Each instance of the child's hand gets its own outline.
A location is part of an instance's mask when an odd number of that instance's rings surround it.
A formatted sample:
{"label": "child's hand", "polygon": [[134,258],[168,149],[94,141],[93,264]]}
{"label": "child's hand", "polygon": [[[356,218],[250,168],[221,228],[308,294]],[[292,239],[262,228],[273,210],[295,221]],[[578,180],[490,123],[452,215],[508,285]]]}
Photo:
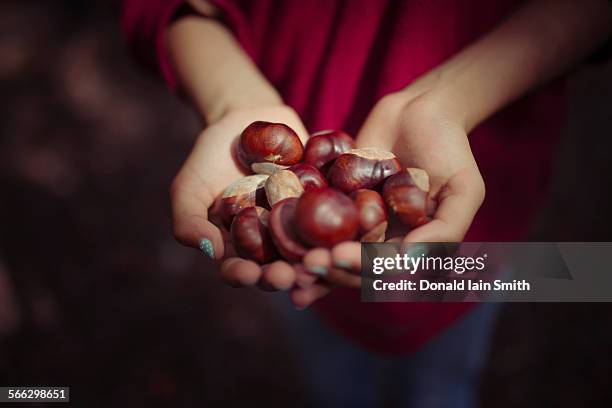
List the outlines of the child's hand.
{"label": "child's hand", "polygon": [[426,170],[430,176],[431,194],[438,204],[437,210],[431,222],[413,230],[405,236],[405,241],[414,242],[461,242],[484,198],[485,190],[483,181],[471,151],[465,127],[451,114],[445,112],[437,102],[426,94],[407,101],[403,94],[391,94],[379,102],[369,116],[356,139],[358,146],[375,146],[390,150],[396,155],[404,167],[417,167]]}
{"label": "child's hand", "polygon": [[[403,166],[423,168],[430,174],[431,193],[438,203],[438,208],[431,222],[409,232],[398,226],[391,226],[386,238],[391,241],[422,242],[461,242],[484,198],[485,187],[470,148],[465,127],[439,107],[435,100],[426,95],[410,98],[405,93],[389,94],[377,104],[368,117],[357,137],[357,146],[362,147],[379,147],[394,152]],[[305,256],[304,265],[307,270],[326,271],[325,279],[334,284],[356,288],[360,287],[360,242],[345,242],[338,245],[331,250],[313,249]],[[313,293],[312,302],[317,299]]]}
{"label": "child's hand", "polygon": [[172,208],[174,233],[178,241],[188,246],[199,248],[213,259],[222,260],[221,271],[222,278],[231,285],[236,286],[259,284],[266,288],[285,289],[293,286],[298,272],[286,262],[280,261],[261,267],[254,262],[232,256],[233,251],[226,240],[227,232],[214,221],[214,212],[210,209],[227,186],[245,175],[235,160],[232,151],[236,139],[245,127],[257,120],[285,123],[297,132],[305,143],[307,136],[307,132],[296,113],[289,107],[282,105],[243,109],[231,111],[209,126],[199,135],[189,156],[173,182],[170,193]]}
{"label": "child's hand", "polygon": [[325,284],[320,284],[314,275],[307,273],[301,265],[290,265],[282,260],[260,267],[254,262],[231,256],[233,251],[227,239],[227,231],[215,222],[214,202],[228,185],[244,175],[232,154],[234,139],[253,121],[262,120],[285,123],[295,130],[305,143],[308,134],[297,114],[290,108],[284,105],[279,94],[259,71],[225,25],[215,19],[191,15],[179,19],[170,26],[167,33],[168,48],[181,90],[191,101],[204,120],[210,124],[199,136],[191,154],[174,181],[171,190],[174,232],[178,240],[186,245],[199,248],[213,259],[223,260],[221,267],[221,276],[228,284],[236,286],[257,284],[263,289],[283,289],[293,287],[300,299],[299,288],[306,287],[318,294],[328,290]]}

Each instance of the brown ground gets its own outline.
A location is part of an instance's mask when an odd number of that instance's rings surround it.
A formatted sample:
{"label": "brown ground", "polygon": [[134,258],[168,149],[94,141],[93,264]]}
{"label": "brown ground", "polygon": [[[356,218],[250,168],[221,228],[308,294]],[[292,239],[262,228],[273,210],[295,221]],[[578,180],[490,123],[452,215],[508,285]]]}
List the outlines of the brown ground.
{"label": "brown ground", "polygon": [[[251,405],[294,406],[304,393],[289,347],[277,324],[268,296],[252,290],[235,290],[224,287],[214,276],[212,265],[196,252],[182,248],[171,237],[168,213],[167,186],[189,148],[198,125],[191,113],[153,79],[144,75],[128,56],[109,9],[78,1],[30,2],[12,0],[0,4],[0,83],[1,89],[0,158],[0,385],[65,384],[72,386],[73,399],[87,402],[87,406],[238,406]],[[611,406],[612,327],[609,323],[610,306],[590,304],[508,305],[499,321],[482,395],[483,407],[548,406]],[[585,68],[572,79],[572,115],[560,156],[554,192],[534,235],[534,239],[610,241],[612,169],[610,165],[612,86],[612,65]]]}

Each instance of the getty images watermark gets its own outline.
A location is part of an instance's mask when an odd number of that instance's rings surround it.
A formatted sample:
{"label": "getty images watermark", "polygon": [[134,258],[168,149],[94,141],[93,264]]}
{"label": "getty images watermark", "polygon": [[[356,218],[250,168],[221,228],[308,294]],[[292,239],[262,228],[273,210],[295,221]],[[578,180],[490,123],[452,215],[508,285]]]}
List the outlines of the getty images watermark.
{"label": "getty images watermark", "polygon": [[428,243],[412,244],[362,243],[362,284],[361,293],[362,301],[371,302],[565,302],[612,302],[612,275],[610,271],[609,255],[612,251],[612,242],[588,243],[584,242],[554,243],[539,242],[485,243],[470,242],[466,243]]}
{"label": "getty images watermark", "polygon": [[[453,273],[459,275],[472,272],[482,272],[487,268],[486,261],[488,257],[486,253],[480,256],[428,256],[424,253],[414,256],[398,253],[391,257],[379,256],[374,258],[372,264],[372,274],[381,275],[386,272],[395,275],[399,273],[406,273],[413,275],[419,272],[438,272]],[[416,280],[404,279],[397,281],[386,281],[382,279],[375,279],[372,283],[372,288],[377,291],[395,290],[406,291],[466,291],[517,291],[530,290],[530,284],[526,279],[518,280],[514,279],[509,282],[498,279],[488,282],[482,279],[473,279],[469,278],[459,279],[453,279],[449,281],[439,281],[439,276],[433,280],[425,278]]]}

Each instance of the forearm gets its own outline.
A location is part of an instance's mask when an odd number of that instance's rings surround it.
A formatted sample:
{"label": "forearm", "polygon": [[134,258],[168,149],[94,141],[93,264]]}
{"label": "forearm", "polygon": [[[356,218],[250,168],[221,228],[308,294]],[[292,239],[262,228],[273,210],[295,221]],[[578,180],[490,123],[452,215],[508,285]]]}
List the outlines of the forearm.
{"label": "forearm", "polygon": [[245,107],[281,104],[281,98],[242,49],[228,29],[215,20],[194,15],[181,18],[170,26],[167,33],[169,52],[182,91],[189,97],[204,120],[208,123],[214,123],[228,111]]}
{"label": "forearm", "polygon": [[428,93],[444,111],[464,124],[467,132],[501,108],[518,98],[534,87],[556,77],[586,57],[605,41],[612,31],[612,7],[607,0],[587,0],[583,1],[567,0],[536,0],[527,3],[499,27],[417,81],[405,90],[414,96],[423,93]]}

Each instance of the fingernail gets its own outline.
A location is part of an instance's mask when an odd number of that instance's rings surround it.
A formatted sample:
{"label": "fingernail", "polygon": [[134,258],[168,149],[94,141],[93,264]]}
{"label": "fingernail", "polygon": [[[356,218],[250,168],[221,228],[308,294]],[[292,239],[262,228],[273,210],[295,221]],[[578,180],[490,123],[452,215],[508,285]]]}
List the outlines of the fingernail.
{"label": "fingernail", "polygon": [[415,244],[410,246],[406,251],[405,249],[405,254],[409,256],[410,257],[418,257],[422,255],[424,256],[428,254],[429,248],[427,244],[418,243],[420,244]]}
{"label": "fingernail", "polygon": [[205,238],[200,240],[199,245],[200,250],[207,256],[211,259],[215,259],[215,253],[214,248],[211,241]]}
{"label": "fingernail", "polygon": [[298,311],[302,311],[306,309],[308,307],[306,306],[295,306],[295,309]]}
{"label": "fingernail", "polygon": [[309,272],[314,274],[316,275],[323,276],[327,275],[328,270],[327,269],[326,267],[322,266],[311,266],[308,270]]}
{"label": "fingernail", "polygon": [[351,263],[347,261],[341,260],[339,260],[334,262],[335,266],[339,267],[337,268],[347,269],[351,269]]}

